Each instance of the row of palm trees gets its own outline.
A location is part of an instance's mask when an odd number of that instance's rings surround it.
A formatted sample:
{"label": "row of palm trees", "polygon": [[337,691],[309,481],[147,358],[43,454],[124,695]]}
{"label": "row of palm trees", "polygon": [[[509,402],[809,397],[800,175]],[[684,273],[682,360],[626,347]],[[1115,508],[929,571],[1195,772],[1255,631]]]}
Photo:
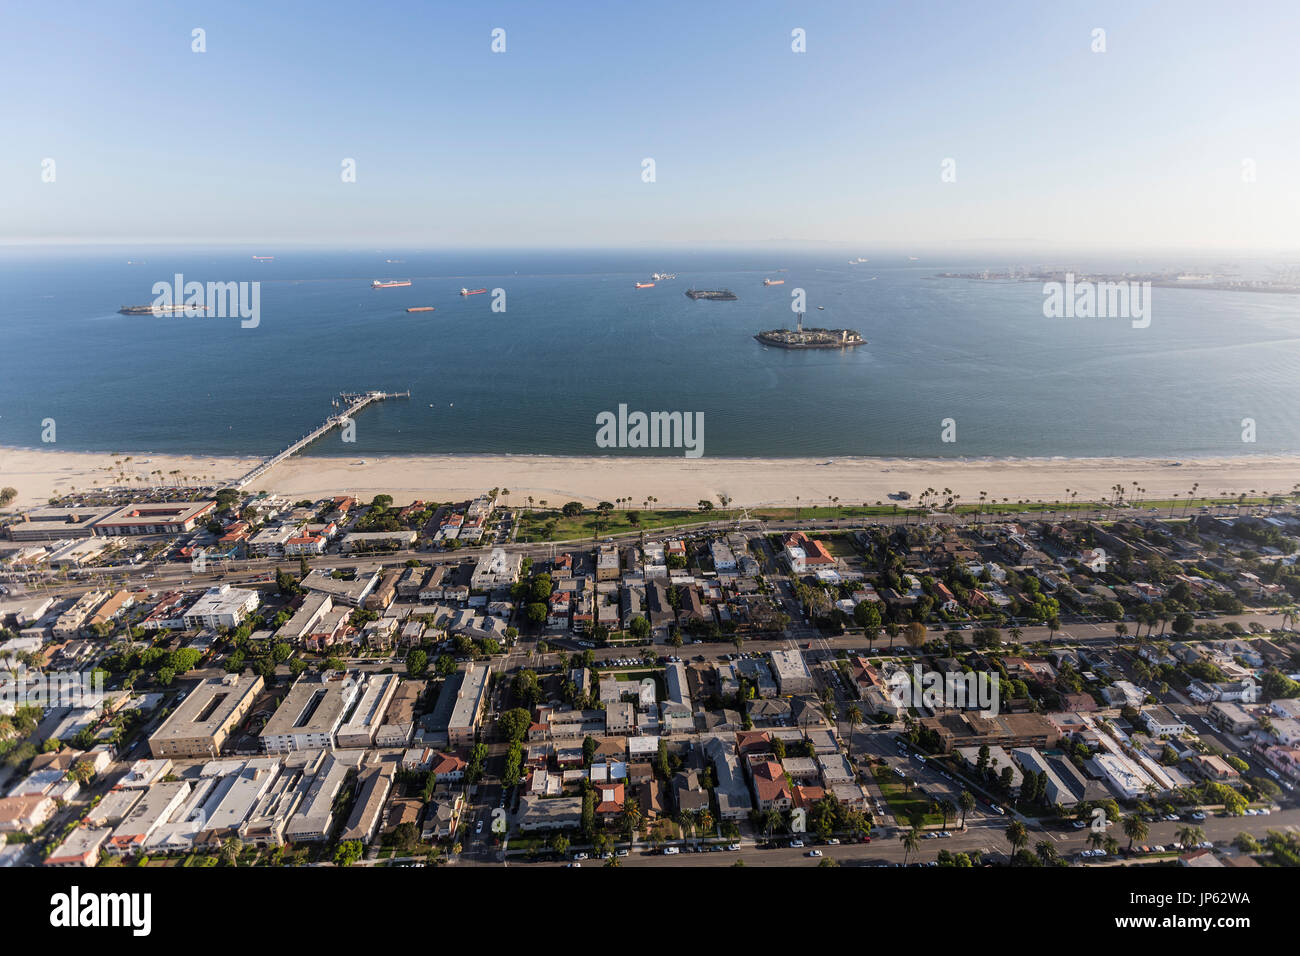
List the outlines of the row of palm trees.
{"label": "row of palm trees", "polygon": [[[1136,813],[1123,818],[1121,825],[1123,834],[1129,839],[1128,848],[1132,848],[1135,842],[1144,841],[1149,836],[1150,828],[1147,821]],[[1104,829],[1093,828],[1086,839],[1092,850],[1103,849],[1110,855],[1117,855],[1120,849],[1118,840]],[[1022,820],[1013,820],[1007,825],[1006,838],[1012,849],[1013,857],[1027,846],[1029,839],[1028,829]],[[1177,830],[1176,835],[1179,843],[1184,847],[1194,846],[1205,839],[1204,831],[1200,826],[1186,825]],[[1035,854],[1044,865],[1052,865],[1060,859],[1054,843],[1045,839],[1034,845]]]}

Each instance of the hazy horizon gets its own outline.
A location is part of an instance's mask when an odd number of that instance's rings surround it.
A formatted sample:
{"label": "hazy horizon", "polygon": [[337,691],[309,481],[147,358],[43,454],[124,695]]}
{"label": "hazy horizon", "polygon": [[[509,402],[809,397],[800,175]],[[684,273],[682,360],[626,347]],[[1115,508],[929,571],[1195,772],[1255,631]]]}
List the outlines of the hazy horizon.
{"label": "hazy horizon", "polygon": [[[950,1],[894,6],[834,2],[796,9],[779,2],[570,10],[503,2],[486,11],[439,5],[370,4],[360,30],[354,5],[330,0],[309,6],[236,3],[207,6],[62,4],[0,13],[9,148],[0,159],[1,244],[242,244],[502,248],[821,242],[877,248],[1032,245],[1242,254],[1292,252],[1299,247],[1300,190],[1292,173],[1300,139],[1293,101],[1300,74],[1292,49],[1300,8],[1277,0],[1224,8],[1211,2],[1047,8],[1023,1],[990,13]],[[494,30],[503,30],[504,52],[492,52]],[[645,159],[654,159],[654,182],[643,180]]]}

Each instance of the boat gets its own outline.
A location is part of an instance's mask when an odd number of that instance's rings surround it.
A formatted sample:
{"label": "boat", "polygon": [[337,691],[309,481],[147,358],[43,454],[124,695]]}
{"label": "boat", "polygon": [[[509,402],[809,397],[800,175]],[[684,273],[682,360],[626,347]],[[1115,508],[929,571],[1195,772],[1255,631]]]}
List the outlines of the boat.
{"label": "boat", "polygon": [[254,255],[251,259],[258,261],[273,261],[275,257],[271,256],[258,256]]}
{"label": "boat", "polygon": [[753,337],[765,346],[769,345],[787,349],[826,349],[835,348],[844,349],[866,344],[866,341],[857,330],[847,329],[803,328],[803,315],[800,313],[795,330],[777,329],[760,332]]}
{"label": "boat", "polygon": [[763,281],[764,286],[770,286],[783,285],[786,281],[783,279],[772,279],[768,278]]}
{"label": "boat", "polygon": [[482,294],[486,293],[487,289],[483,288],[472,290],[461,288],[459,295],[464,296]]}
{"label": "boat", "polygon": [[409,313],[418,312],[427,312],[434,311],[436,307],[426,306],[421,306],[417,307],[410,307],[405,310]]}
{"label": "boat", "polygon": [[823,310],[826,308],[823,306],[817,306],[818,310]]}
{"label": "boat", "polygon": [[207,307],[199,305],[187,305],[183,304],[167,305],[154,305],[123,306],[118,310],[119,314],[130,315],[159,315],[185,313],[187,309],[193,309],[202,312],[210,311]]}
{"label": "boat", "polygon": [[693,288],[686,291],[685,295],[693,300],[698,299],[707,299],[723,301],[732,301],[738,298],[734,293],[729,290],[697,290]]}
{"label": "boat", "polygon": [[400,287],[404,287],[412,285],[411,280],[374,280],[372,283],[372,289]]}
{"label": "boat", "polygon": [[641,283],[639,282],[635,284],[637,289],[651,288],[655,286],[655,282]]}
{"label": "boat", "polygon": [[652,277],[653,280],[667,280],[676,278],[676,274],[664,273],[654,273]]}

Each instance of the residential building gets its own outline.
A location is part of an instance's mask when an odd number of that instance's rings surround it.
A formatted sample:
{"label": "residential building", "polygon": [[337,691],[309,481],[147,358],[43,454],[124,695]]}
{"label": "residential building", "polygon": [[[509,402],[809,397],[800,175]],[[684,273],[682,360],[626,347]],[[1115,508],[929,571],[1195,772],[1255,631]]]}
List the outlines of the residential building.
{"label": "residential building", "polygon": [[234,674],[204,680],[194,687],[164,722],[149,738],[150,751],[154,758],[217,756],[230,735],[250,711],[264,685],[262,677],[249,672],[242,675]]}
{"label": "residential building", "polygon": [[300,677],[261,732],[260,739],[263,751],[271,754],[316,749],[335,749],[336,734],[348,710],[359,695],[362,683],[355,675],[345,672],[326,672],[318,675],[305,674]]}
{"label": "residential building", "polygon": [[260,603],[260,594],[255,590],[240,589],[224,584],[209,588],[183,616],[185,627],[191,629],[210,628],[214,630],[237,627]]}

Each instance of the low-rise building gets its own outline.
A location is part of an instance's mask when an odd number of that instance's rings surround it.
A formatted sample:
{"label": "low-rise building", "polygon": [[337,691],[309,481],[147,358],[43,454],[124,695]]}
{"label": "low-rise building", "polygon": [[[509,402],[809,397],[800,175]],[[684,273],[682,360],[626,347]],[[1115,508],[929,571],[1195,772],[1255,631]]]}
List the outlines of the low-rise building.
{"label": "low-rise building", "polygon": [[192,689],[184,700],[149,738],[150,751],[155,758],[217,756],[230,734],[248,713],[264,685],[262,677],[251,673],[242,675],[232,674],[205,680]]}
{"label": "low-rise building", "polygon": [[237,627],[260,603],[260,594],[255,590],[241,589],[224,584],[209,588],[183,616],[185,627],[191,629],[209,628],[214,629]]}
{"label": "low-rise building", "polygon": [[263,728],[260,737],[262,748],[266,753],[287,753],[300,750],[333,749],[336,744],[335,736],[349,708],[359,695],[362,684],[355,675],[343,672],[328,672],[318,675],[304,674],[293,686],[279,707]]}

